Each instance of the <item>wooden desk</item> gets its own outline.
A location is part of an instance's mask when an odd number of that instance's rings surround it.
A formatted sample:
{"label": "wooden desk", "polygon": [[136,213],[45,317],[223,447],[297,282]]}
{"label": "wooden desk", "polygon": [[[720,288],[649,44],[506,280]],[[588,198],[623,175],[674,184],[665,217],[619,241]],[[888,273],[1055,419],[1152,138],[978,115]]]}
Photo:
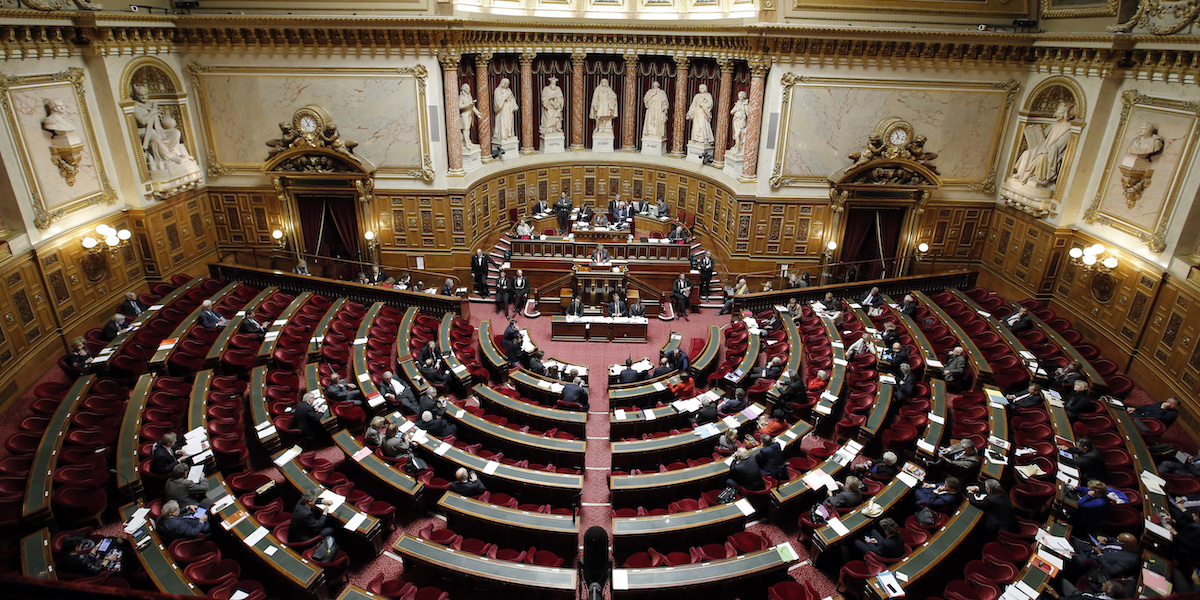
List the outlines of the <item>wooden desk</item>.
{"label": "wooden desk", "polygon": [[126,341],[131,339],[139,328],[157,316],[162,308],[170,306],[178,299],[193,289],[197,288],[204,281],[204,277],[196,277],[161,298],[158,303],[149,307],[138,316],[126,330],[119,332],[117,336],[105,346],[93,361],[97,369],[107,366],[107,361],[121,349]]}
{"label": "wooden desk", "polygon": [[[1108,387],[1104,378],[1090,363],[1086,358],[1082,356],[1074,346],[1065,340],[1060,333],[1031,312],[1028,315],[1036,328],[1061,349],[1062,353],[1071,361],[1078,361],[1092,386],[1092,391],[1102,395],[1107,391]],[[1015,310],[1019,309],[1020,305],[1014,302],[1009,302],[1010,306]]]}
{"label": "wooden desk", "polygon": [[529,593],[538,598],[558,598],[574,600],[577,589],[577,571],[573,568],[544,567],[508,561],[491,559],[452,549],[405,533],[392,546],[393,550],[405,560],[406,573],[409,566],[427,569],[436,576],[444,578],[466,578],[500,592],[502,597],[522,597]]}
{"label": "wooden desk", "polygon": [[631,343],[645,343],[648,335],[648,320],[643,319],[639,322],[615,322],[605,317],[585,317],[581,320],[572,320],[564,316],[551,316],[551,323],[552,341],[581,341]]}
{"label": "wooden desk", "polygon": [[720,504],[699,510],[658,516],[624,517],[613,518],[613,553],[617,556],[624,556],[648,547],[656,547],[664,552],[671,547],[684,548],[705,543],[743,531],[748,518],[755,513],[748,500],[743,499],[736,503]]}
{"label": "wooden desk", "polygon": [[[660,407],[641,409],[634,407],[626,409],[616,408],[610,411],[609,415],[610,425],[610,439],[621,439],[631,437],[639,437],[646,433],[665,431],[690,426],[690,413],[681,412],[673,405]],[[647,413],[653,414],[653,418],[647,418]]]}
{"label": "wooden desk", "polygon": [[719,327],[715,325],[710,325],[708,331],[707,343],[701,352],[695,359],[690,361],[689,370],[695,380],[704,381],[708,374],[715,366],[716,358],[719,353],[721,342],[720,332]]}
{"label": "wooden desk", "polygon": [[[624,598],[661,593],[670,589],[669,595],[677,596],[686,592],[695,593],[701,589],[716,588],[745,590],[748,579],[763,577],[775,572],[786,570],[790,564],[796,562],[796,554],[789,543],[785,542],[779,546],[787,546],[782,552],[777,546],[727,559],[672,567],[657,567],[637,569],[613,569],[613,598]],[[625,580],[628,585],[619,585],[618,578]],[[788,554],[790,558],[784,559],[783,554]]]}
{"label": "wooden desk", "polygon": [[[789,346],[789,353],[788,360],[783,369],[783,374],[799,373],[802,365],[803,347],[803,340],[793,319],[788,313],[783,312],[781,317],[787,337],[787,342]],[[767,398],[772,408],[779,403],[780,397],[786,386],[778,383],[767,392]]]}
{"label": "wooden desk", "polygon": [[[1151,551],[1143,551],[1142,569],[1151,571],[1163,576],[1170,582],[1171,576],[1172,565],[1171,561]],[[1149,597],[1163,597],[1158,591],[1145,584],[1143,572],[1139,572],[1139,582],[1137,590],[1137,598]]]}
{"label": "wooden desk", "polygon": [[252,315],[262,303],[278,290],[274,287],[268,287],[259,293],[231,318],[214,342],[205,357],[205,366],[211,368],[218,363],[221,355],[228,347],[229,339],[239,331],[242,322],[246,315]]}
{"label": "wooden desk", "polygon": [[[265,394],[266,388],[266,377],[268,369],[264,364],[251,369],[248,389],[249,405],[252,421],[255,427],[265,422],[270,423],[272,419]],[[270,428],[265,433],[261,431],[257,432],[258,439],[267,454],[275,454],[281,447],[282,443],[277,430]],[[331,412],[327,407],[326,412]]]}
{"label": "wooden desk", "polygon": [[837,404],[840,400],[845,381],[846,364],[844,343],[842,342],[841,333],[829,318],[819,317],[831,342],[834,363],[831,369],[829,382],[816,405],[811,409],[815,427],[819,427],[825,417],[832,417]]}
{"label": "wooden desk", "polygon": [[155,378],[154,373],[144,373],[137,381],[127,403],[121,424],[116,447],[115,464],[118,494],[126,498],[143,498],[143,488],[139,471],[139,433],[147,400]]}
{"label": "wooden desk", "polygon": [[383,596],[375,594],[355,585],[347,585],[338,596],[336,600],[389,600]]}
{"label": "wooden desk", "polygon": [[[711,455],[717,439],[730,428],[730,423],[723,418],[713,423],[718,431],[715,435],[704,438],[690,431],[668,436],[632,441],[620,441],[610,442],[610,450],[613,467],[624,470],[648,467],[656,463],[667,464],[674,461]],[[740,431],[746,424],[750,423],[766,410],[764,406],[757,403],[730,418],[736,426],[732,428]]]}
{"label": "wooden desk", "polygon": [[50,533],[48,528],[43,528],[22,538],[20,544],[22,575],[27,577],[57,581],[57,576],[50,548]]}
{"label": "wooden desk", "polygon": [[[278,345],[278,338],[291,319],[308,301],[312,294],[311,292],[305,292],[296,296],[268,327],[265,338],[256,355],[258,363],[264,363],[272,357]],[[264,326],[269,325],[264,322]]]}
{"label": "wooden desk", "polygon": [[937,449],[940,444],[946,429],[945,420],[948,416],[947,407],[947,393],[945,381],[939,378],[931,380],[931,404],[930,415],[942,418],[941,424],[932,419],[927,422],[925,430],[917,445],[917,454],[927,459],[933,459]]}
{"label": "wooden desk", "polygon": [[[162,593],[183,596],[205,597],[204,592],[200,589],[184,574],[183,570],[170,555],[166,545],[153,528],[144,525],[128,537],[139,562],[142,566],[144,571],[154,583],[156,588]],[[123,521],[127,521],[141,506],[135,503],[121,507],[120,512]],[[149,537],[148,544],[139,548],[138,542]]]}
{"label": "wooden desk", "polygon": [[53,483],[53,474],[57,467],[58,453],[67,433],[70,416],[76,411],[79,402],[86,395],[95,375],[89,374],[77,378],[52,417],[40,442],[31,465],[22,512],[24,522],[33,526],[51,518],[51,498]]}
{"label": "wooden desk", "polygon": [[[828,524],[818,527],[813,533],[812,542],[817,551],[823,551],[848,540],[853,540],[866,533],[869,528],[877,525],[877,520],[897,507],[909,494],[911,489],[900,480],[894,478],[874,496],[839,518],[840,523],[848,530],[846,534],[840,535]],[[883,512],[877,517],[870,517],[862,511],[871,501],[883,507]]]}
{"label": "wooden desk", "polygon": [[351,348],[352,375],[368,406],[377,411],[384,405],[385,401],[372,378],[372,374],[369,369],[366,354],[366,342],[357,343],[367,339],[371,323],[383,304],[377,303],[363,320],[358,331],[358,336]]}
{"label": "wooden desk", "polygon": [[206,427],[206,409],[210,385],[214,372],[210,369],[198,371],[192,384],[186,420],[183,428],[185,432],[200,427]]}
{"label": "wooden desk", "polygon": [[913,319],[892,306],[895,303],[890,296],[884,295],[885,309],[898,319],[900,326],[912,339],[927,365],[924,371],[924,377],[930,379],[942,379],[941,363],[936,352],[922,330],[918,327]]}
{"label": "wooden desk", "polygon": [[483,404],[488,413],[500,415],[524,424],[544,430],[555,428],[564,431],[568,431],[577,436],[585,436],[587,414],[583,412],[558,409],[531,404],[522,400],[509,397],[480,383],[473,388],[475,394]]}
{"label": "wooden desk", "polygon": [[495,539],[498,533],[508,547],[526,544],[536,546],[540,549],[552,549],[564,556],[572,556],[576,551],[580,526],[578,520],[572,515],[567,515],[533,512],[500,506],[446,491],[437,504],[446,516],[448,527],[457,533],[467,535],[478,535],[483,539]]}
{"label": "wooden desk", "polygon": [[[1134,472],[1139,476],[1138,480],[1139,490],[1143,497],[1142,516],[1146,518],[1166,512],[1169,500],[1165,495],[1150,491],[1140,476],[1145,471],[1157,476],[1158,472],[1153,457],[1140,433],[1136,428],[1133,417],[1122,408],[1107,404],[1106,409],[1119,425],[1119,432],[1125,439],[1127,448],[1133,459]],[[1170,543],[1153,533],[1146,527],[1142,536],[1143,548],[1156,549],[1166,546]]]}
{"label": "wooden desk", "polygon": [[[361,517],[360,523],[351,532],[356,539],[372,550],[371,555],[374,556],[383,551],[385,543],[382,526],[378,519],[359,510],[353,506],[344,502],[330,515],[343,526],[342,531],[346,530],[344,525]],[[298,464],[294,458],[281,464],[276,464],[284,478],[297,493],[297,498],[307,490],[316,490],[318,494],[326,492],[326,488],[312,477],[310,473]],[[277,461],[282,452],[272,458]]]}
{"label": "wooden desk", "polygon": [[988,324],[990,330],[1001,338],[1005,344],[1024,364],[1032,380],[1044,381],[1048,378],[1046,372],[1038,367],[1036,357],[1026,349],[1023,342],[1008,328],[989,312],[985,310],[969,296],[957,289],[951,288],[946,291],[975,312]]}
{"label": "wooden desk", "polygon": [[395,502],[395,500],[401,498],[409,500],[411,504],[419,504],[419,499],[424,489],[423,484],[407,474],[395,469],[372,452],[364,454],[358,454],[365,448],[360,439],[353,436],[345,430],[341,430],[333,435],[334,442],[344,453],[348,459],[347,463],[355,463],[383,487],[390,490],[389,501]]}
{"label": "wooden desk", "polygon": [[[320,353],[321,347],[332,323],[336,318],[341,309],[348,300],[343,297],[338,297],[332,303],[318,322],[311,333],[310,341],[308,349],[308,354],[311,358]],[[417,309],[413,308],[414,313]]]}
{"label": "wooden desk", "polygon": [[[779,484],[770,494],[772,502],[771,509],[773,514],[778,514],[785,510],[790,509],[791,505],[799,503],[799,499],[817,494],[824,488],[811,489],[801,476]],[[848,469],[834,460],[832,456],[813,468],[810,472],[822,471],[837,479]]]}
{"label": "wooden desk", "polygon": [[891,410],[891,404],[894,385],[887,383],[880,383],[875,402],[870,410],[867,419],[859,429],[857,439],[861,444],[865,445],[876,437],[886,420]]}
{"label": "wooden desk", "polygon": [[945,326],[950,329],[951,333],[958,339],[959,345],[963,347],[969,363],[980,383],[987,383],[992,381],[994,373],[984,354],[977,346],[969,335],[943,310],[927,296],[922,292],[914,290],[910,293]]}
{"label": "wooden desk", "polygon": [[578,469],[583,469],[586,442],[582,439],[566,439],[532,434],[502,426],[477,416],[463,409],[450,406],[446,413],[446,418],[457,423],[461,434],[468,430],[478,435],[471,438],[475,441],[484,441],[484,447],[494,451],[499,450],[508,456],[511,451],[513,457]]}
{"label": "wooden desk", "polygon": [[[197,325],[199,315],[204,310],[202,306],[198,306],[171,332],[148,361],[149,368],[154,369],[163,368],[170,356],[182,341],[189,338],[189,333],[193,326]],[[215,307],[241,284],[236,281],[227,285],[215,294],[209,298]]]}
{"label": "wooden desk", "polygon": [[[453,351],[451,332],[453,324],[453,319],[458,315],[454,313],[447,313],[443,315],[439,330],[439,347],[452,374],[464,389],[469,390],[473,385],[472,377],[470,373]],[[364,336],[360,333],[360,338]]]}
{"label": "wooden desk", "polygon": [[670,390],[670,385],[679,383],[682,378],[676,374],[665,377],[609,391],[609,404],[613,407],[652,407],[660,401],[673,399],[674,395]]}
{"label": "wooden desk", "polygon": [[[403,374],[404,376],[414,388],[414,395],[419,396],[430,392],[431,386],[420,375],[412,358],[409,346],[411,333],[418,310],[414,308],[410,308],[405,311],[398,329],[395,345],[395,353],[398,364],[398,370],[397,375]],[[491,324],[487,321],[483,321],[480,327]],[[483,346],[482,337],[479,345]]]}
{"label": "wooden desk", "polygon": [[492,375],[502,381],[509,371],[509,364],[505,356],[495,344],[492,334],[490,321],[484,320],[479,323],[478,334],[478,339],[483,358],[484,365],[488,368]]}
{"label": "wooden desk", "polygon": [[[1046,572],[1032,564],[1028,564],[1022,568],[1017,577],[1017,581],[1021,581],[1034,590],[1041,592],[1050,584],[1050,578]],[[1051,517],[1042,528],[1047,531],[1052,535],[1069,539],[1071,530],[1071,526],[1061,522]]]}

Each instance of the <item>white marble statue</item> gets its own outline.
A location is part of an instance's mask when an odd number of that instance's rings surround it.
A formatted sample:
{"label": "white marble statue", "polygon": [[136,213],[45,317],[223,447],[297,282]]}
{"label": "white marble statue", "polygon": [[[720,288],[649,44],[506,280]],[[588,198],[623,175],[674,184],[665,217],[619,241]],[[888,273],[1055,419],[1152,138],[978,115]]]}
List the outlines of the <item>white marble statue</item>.
{"label": "white marble statue", "polygon": [[541,96],[542,103],[541,108],[541,134],[559,133],[563,131],[564,92],[557,84],[558,77],[549,77],[549,84],[543,88]]}
{"label": "white marble statue", "polygon": [[653,81],[650,88],[644,96],[645,113],[642,136],[647,137],[660,138],[665,137],[669,102],[666,92],[661,89],[658,81]]}
{"label": "white marble statue", "polygon": [[1139,126],[1139,135],[1132,140],[1128,147],[1124,162],[1147,160],[1162,152],[1165,146],[1163,138],[1158,134],[1156,124],[1145,122]]}
{"label": "white marble statue", "polygon": [[160,110],[157,101],[148,99],[148,89],[143,85],[134,85],[131,95],[134,101],[134,116],[137,123],[139,135],[149,169],[152,173],[165,170],[171,166],[194,160],[182,142],[182,133],[178,128],[174,118]]}
{"label": "white marble statue", "polygon": [[1033,124],[1027,125],[1025,130],[1026,150],[1020,155],[1013,173],[1013,179],[1022,184],[1028,184],[1032,178],[1035,186],[1052,187],[1056,182],[1063,157],[1070,139],[1071,126],[1070,119],[1070,107],[1065,103],[1059,103],[1056,109],[1054,122],[1040,127]]}
{"label": "white marble statue", "polygon": [[476,105],[475,99],[473,98],[469,84],[464,83],[461,87],[459,96],[458,105],[460,116],[460,124],[464,149],[477,145],[472,142],[471,135],[472,128],[476,117],[482,118],[482,114]]}
{"label": "white marble statue", "polygon": [[714,136],[711,124],[714,103],[712,95],[708,92],[706,84],[700,84],[685,117],[693,123],[689,140],[694,143],[708,145],[714,144]]}
{"label": "white marble statue", "polygon": [[618,104],[616,92],[611,88],[607,79],[600,79],[598,87],[594,91],[589,116],[597,122],[593,133],[609,133],[613,131],[612,123],[618,114]]}
{"label": "white marble statue", "polygon": [[41,128],[49,134],[50,139],[54,142],[60,142],[74,136],[72,135],[76,128],[75,124],[71,122],[70,118],[66,111],[66,103],[60,99],[45,99],[43,103],[46,115],[41,121]]}
{"label": "white marble statue", "polygon": [[732,119],[732,146],[727,150],[731,153],[740,154],[743,152],[744,141],[749,109],[749,104],[746,92],[740,91],[731,111]]}
{"label": "white marble statue", "polygon": [[517,99],[511,88],[509,78],[503,78],[498,86],[494,91],[494,99],[493,103],[495,114],[495,138],[501,142],[516,139],[516,114],[519,109]]}

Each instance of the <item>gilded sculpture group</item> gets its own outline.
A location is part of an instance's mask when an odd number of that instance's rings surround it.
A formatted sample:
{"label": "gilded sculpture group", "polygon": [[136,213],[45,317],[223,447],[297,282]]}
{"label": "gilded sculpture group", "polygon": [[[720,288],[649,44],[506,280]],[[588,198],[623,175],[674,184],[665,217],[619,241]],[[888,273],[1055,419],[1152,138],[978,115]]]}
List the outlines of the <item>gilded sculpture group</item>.
{"label": "gilded sculpture group", "polygon": [[[518,139],[516,114],[520,109],[508,78],[503,78],[492,94],[494,138],[499,143]],[[710,150],[716,141],[712,125],[714,100],[706,85],[700,83],[685,117],[691,124],[689,143],[703,145]],[[613,122],[619,115],[620,105],[616,91],[610,86],[608,78],[600,79],[592,95],[588,117],[595,122],[592,136],[612,136]],[[643,97],[644,115],[642,133],[644,139],[665,139],[669,106],[668,96],[657,81],[653,81]],[[563,130],[564,93],[556,77],[550,77],[541,94],[541,121],[539,129],[542,134],[561,134]],[[482,117],[469,84],[463,83],[460,89],[458,106],[464,150],[474,147],[471,134],[477,117]],[[730,112],[732,119],[732,145],[728,150],[729,154],[741,155],[750,105],[746,92],[740,91]]]}

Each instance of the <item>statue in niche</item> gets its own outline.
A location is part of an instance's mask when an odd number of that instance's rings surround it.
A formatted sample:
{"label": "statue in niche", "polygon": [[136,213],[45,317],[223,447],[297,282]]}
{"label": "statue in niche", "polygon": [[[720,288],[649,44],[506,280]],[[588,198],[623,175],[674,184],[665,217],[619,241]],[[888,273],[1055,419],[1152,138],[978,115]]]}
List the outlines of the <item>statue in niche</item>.
{"label": "statue in niche", "polygon": [[745,91],[740,91],[731,111],[732,119],[732,132],[733,144],[727,151],[733,154],[739,155],[744,151],[745,132],[748,118],[749,106],[747,95]]}
{"label": "statue in niche", "polygon": [[540,130],[542,134],[561,133],[563,129],[564,92],[557,84],[558,78],[551,76],[549,80],[549,84],[544,87],[541,94],[542,106]]}
{"label": "statue in niche", "polygon": [[610,87],[608,80],[605,78],[600,80],[598,87],[594,91],[590,111],[590,118],[597,122],[593,133],[613,133],[612,121],[618,116],[618,104],[616,92]]}
{"label": "statue in niche", "polygon": [[67,113],[66,103],[60,99],[44,99],[43,104],[46,115],[41,121],[41,128],[48,136],[52,161],[58,167],[60,174],[69,186],[74,186],[82,158],[83,141],[70,117]]}
{"label": "statue in niche", "polygon": [[471,131],[476,117],[482,118],[482,113],[477,107],[471,92],[469,84],[465,83],[461,85],[458,103],[458,107],[460,114],[460,122],[463,144],[464,148],[471,148],[475,146],[471,139]]}
{"label": "statue in niche", "polygon": [[195,162],[182,141],[182,132],[178,129],[175,119],[170,115],[162,112],[157,101],[148,99],[148,88],[144,85],[134,85],[131,95],[134,101],[134,115],[148,167],[151,172],[167,170],[170,165],[181,165],[186,161]]}
{"label": "statue in niche", "polygon": [[1153,158],[1163,152],[1166,143],[1158,133],[1156,124],[1146,122],[1139,125],[1138,136],[1131,140],[1126,153],[1118,166],[1121,173],[1121,180],[1122,190],[1128,208],[1134,208],[1140,200],[1145,189],[1150,185],[1153,172],[1152,163]]}
{"label": "statue in niche", "polygon": [[659,138],[665,137],[669,101],[666,93],[657,81],[653,81],[650,88],[645,94],[643,100],[645,108],[645,114],[642,137]]}
{"label": "statue in niche", "polygon": [[515,116],[519,109],[517,99],[510,86],[509,78],[503,78],[494,92],[495,128],[496,138],[502,142],[518,138],[515,127],[516,123]]}
{"label": "statue in niche", "polygon": [[1060,102],[1056,108],[1053,123],[1041,126],[1027,125],[1023,132],[1027,148],[1020,156],[1011,178],[1019,183],[1027,186],[1032,178],[1035,187],[1051,188],[1055,185],[1066,149],[1070,141],[1072,109],[1067,103]]}
{"label": "statue in niche", "polygon": [[709,93],[705,84],[700,84],[686,115],[686,119],[692,121],[692,127],[690,137],[690,142],[708,146],[713,144],[715,139],[711,125],[711,121],[714,103],[712,95]]}

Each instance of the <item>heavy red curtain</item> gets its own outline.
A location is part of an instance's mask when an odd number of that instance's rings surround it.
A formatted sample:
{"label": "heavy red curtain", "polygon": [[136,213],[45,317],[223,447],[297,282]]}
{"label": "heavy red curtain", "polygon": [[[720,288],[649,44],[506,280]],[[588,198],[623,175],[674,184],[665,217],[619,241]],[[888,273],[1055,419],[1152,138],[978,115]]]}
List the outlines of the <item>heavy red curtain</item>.
{"label": "heavy red curtain", "polygon": [[855,263],[850,265],[844,265],[838,268],[834,275],[836,281],[845,280],[851,271],[862,270],[854,268],[859,260],[874,258],[877,254],[874,249],[875,227],[875,209],[849,208],[846,212],[846,225],[842,243],[842,251],[841,255],[843,263]]}
{"label": "heavy red curtain", "polygon": [[904,208],[849,208],[847,212],[847,220],[843,243],[842,261],[852,264],[841,267],[836,274],[839,279],[867,280],[896,275],[895,260],[900,231],[905,213]]}

